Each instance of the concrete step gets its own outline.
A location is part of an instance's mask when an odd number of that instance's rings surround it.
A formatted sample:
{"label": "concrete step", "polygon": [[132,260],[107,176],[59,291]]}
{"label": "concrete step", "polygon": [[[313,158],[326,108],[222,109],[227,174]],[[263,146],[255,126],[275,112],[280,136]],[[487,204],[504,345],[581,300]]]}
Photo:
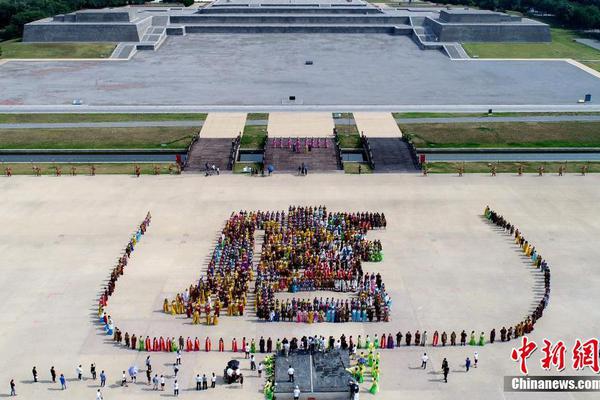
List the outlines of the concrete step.
{"label": "concrete step", "polygon": [[378,24],[363,24],[359,25],[339,24],[300,24],[296,25],[284,24],[205,24],[201,25],[185,25],[185,34],[202,33],[376,33],[397,34],[399,33],[410,34],[413,28],[408,25]]}
{"label": "concrete step", "polygon": [[403,16],[373,15],[369,16],[363,15],[304,15],[300,14],[296,15],[256,14],[201,15],[174,15],[170,17],[170,23],[187,25],[192,24],[288,24],[365,24],[410,25],[409,18]]}
{"label": "concrete step", "polygon": [[399,138],[369,138],[369,142],[372,152],[375,165],[375,172],[418,172],[419,170],[415,164],[407,143]]}
{"label": "concrete step", "polygon": [[321,143],[328,140],[328,148],[322,146],[318,148],[314,147],[309,151],[305,151],[302,146],[300,152],[295,152],[286,147],[285,148],[273,147],[270,143],[265,150],[265,165],[274,165],[275,171],[288,172],[297,172],[299,167],[304,163],[307,168],[309,173],[312,171],[317,171],[321,172],[328,171],[338,171],[338,166],[335,145],[331,138],[320,138]]}
{"label": "concrete step", "polygon": [[194,143],[188,155],[188,160],[186,170],[190,172],[197,171],[204,171],[206,162],[210,166],[214,165],[222,171],[228,170],[229,157],[231,153],[232,143],[232,139],[225,139],[201,138]]}

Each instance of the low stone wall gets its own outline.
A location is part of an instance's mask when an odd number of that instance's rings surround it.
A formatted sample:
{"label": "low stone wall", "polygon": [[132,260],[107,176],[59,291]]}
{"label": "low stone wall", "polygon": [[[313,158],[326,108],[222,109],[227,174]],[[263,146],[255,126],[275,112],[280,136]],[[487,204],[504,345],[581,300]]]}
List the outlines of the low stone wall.
{"label": "low stone wall", "polygon": [[496,24],[445,24],[435,20],[427,19],[426,23],[434,32],[441,42],[547,42],[551,41],[550,29],[548,25],[536,23],[528,24],[525,23],[507,24],[500,23]]}
{"label": "low stone wall", "polygon": [[220,15],[174,15],[170,17],[171,24],[221,24],[225,23],[230,24],[286,24],[409,24],[409,18],[402,16],[354,16],[314,15],[310,16],[304,15],[243,15],[235,14],[233,15],[224,14]]}
{"label": "low stone wall", "polygon": [[132,23],[81,23],[53,22],[44,20],[26,24],[24,28],[23,42],[138,42],[152,23],[152,17],[143,18]]}
{"label": "low stone wall", "polygon": [[482,10],[458,10],[454,9],[450,11],[446,10],[440,10],[440,20],[449,23],[489,23],[512,22],[517,22],[522,21],[520,17],[507,14]]}
{"label": "low stone wall", "polygon": [[199,33],[376,33],[395,34],[396,30],[395,26],[362,25],[358,26],[348,25],[331,25],[329,26],[321,25],[225,25],[190,25],[185,27],[186,34]]}
{"label": "low stone wall", "polygon": [[272,13],[281,14],[383,14],[379,9],[372,7],[340,7],[336,8],[332,7],[289,7],[285,8],[279,7],[268,7],[264,6],[258,7],[249,7],[233,6],[229,7],[217,6],[203,8],[198,10],[198,14],[255,14],[268,14]]}

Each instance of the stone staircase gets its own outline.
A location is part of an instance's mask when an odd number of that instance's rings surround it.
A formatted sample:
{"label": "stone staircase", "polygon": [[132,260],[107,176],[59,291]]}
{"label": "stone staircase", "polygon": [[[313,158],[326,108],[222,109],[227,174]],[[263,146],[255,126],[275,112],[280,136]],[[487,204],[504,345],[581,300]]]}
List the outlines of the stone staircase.
{"label": "stone staircase", "polygon": [[265,150],[265,166],[274,165],[275,171],[284,172],[297,172],[299,167],[304,163],[307,168],[309,173],[314,172],[320,172],[335,171],[339,170],[335,144],[332,138],[316,138],[308,140],[316,144],[311,147],[311,151],[307,151],[304,144],[306,139],[300,140],[300,151],[294,152],[289,143],[295,143],[296,139],[284,139],[277,138],[270,139]]}
{"label": "stone staircase", "polygon": [[220,169],[221,173],[228,172],[228,168],[232,147],[233,139],[211,138],[199,138],[192,146],[189,152],[185,169],[187,171],[204,171],[206,162],[210,166],[214,165]]}
{"label": "stone staircase", "polygon": [[378,173],[393,172],[418,172],[419,168],[415,163],[411,154],[408,143],[399,138],[369,138],[369,143],[372,151],[375,168],[374,172]]}

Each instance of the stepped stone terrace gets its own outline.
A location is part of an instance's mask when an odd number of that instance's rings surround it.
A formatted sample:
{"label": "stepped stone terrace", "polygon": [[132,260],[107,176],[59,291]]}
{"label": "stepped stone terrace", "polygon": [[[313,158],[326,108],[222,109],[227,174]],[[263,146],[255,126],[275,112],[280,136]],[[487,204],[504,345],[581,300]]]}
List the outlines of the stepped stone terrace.
{"label": "stepped stone terrace", "polygon": [[128,43],[131,50],[157,50],[168,36],[181,36],[193,34],[334,33],[343,34],[362,33],[410,36],[421,49],[442,50],[454,59],[459,52],[454,45],[462,41],[504,41],[542,42],[550,40],[549,26],[536,21],[500,13],[479,10],[431,8],[426,9],[410,8],[383,8],[358,0],[293,0],[286,2],[279,0],[218,0],[202,8],[164,7],[130,7],[95,10],[85,10],[36,21],[25,25],[23,41],[28,42],[64,42],[95,41]]}

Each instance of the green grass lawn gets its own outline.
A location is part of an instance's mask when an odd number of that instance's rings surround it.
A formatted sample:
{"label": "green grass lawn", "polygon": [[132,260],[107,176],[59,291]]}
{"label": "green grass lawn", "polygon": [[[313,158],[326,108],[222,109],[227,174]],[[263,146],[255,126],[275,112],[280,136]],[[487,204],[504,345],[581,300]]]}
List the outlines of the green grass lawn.
{"label": "green grass lawn", "polygon": [[267,113],[248,113],[246,119],[249,120],[268,120],[269,114]]}
{"label": "green grass lawn", "polygon": [[110,113],[78,114],[18,114],[6,113],[0,115],[0,123],[10,124],[27,123],[66,123],[89,122],[117,122],[150,121],[181,121],[188,120],[197,121],[202,121],[206,119],[207,114],[203,113],[186,113],[148,114],[143,113],[135,114]]}
{"label": "green grass lawn", "polygon": [[65,129],[0,129],[0,149],[159,149],[186,149],[199,129],[191,127],[144,127],[142,128],[93,128],[77,129],[73,128]]}
{"label": "green grass lawn", "polygon": [[335,127],[337,131],[337,136],[340,142],[340,148],[347,149],[353,149],[362,148],[362,146],[359,133],[356,125],[336,125]]}
{"label": "green grass lawn", "polygon": [[536,123],[513,122],[467,123],[400,124],[404,134],[411,138],[416,147],[429,148],[451,148],[455,147],[478,148],[502,148],[519,147],[523,148],[546,147],[600,147],[600,122],[570,122]]}
{"label": "green grass lawn", "polygon": [[267,132],[267,125],[260,125],[252,126],[248,125],[244,127],[244,132],[241,139],[240,146],[241,149],[262,149],[266,146]]}
{"label": "green grass lawn", "polygon": [[[76,167],[76,175],[91,175],[91,164],[85,163],[4,163],[0,164],[1,174],[4,175],[6,168],[12,168],[12,175],[34,175],[32,167],[34,165],[40,168],[42,175],[56,175],[56,166],[62,170],[62,174],[61,178],[68,179],[71,174],[71,168]],[[93,164],[96,168],[95,173],[99,175],[104,174],[127,174],[134,175],[134,169],[136,164],[132,163],[99,163]],[[169,174],[169,165],[174,165],[171,163],[139,163],[141,174],[148,175],[154,175],[154,166],[160,166],[160,174]],[[173,173],[177,170],[173,167]]]}
{"label": "green grass lawn", "polygon": [[343,162],[344,171],[345,173],[350,174],[358,174],[358,169],[360,165],[361,168],[361,174],[368,174],[372,173],[372,170],[368,163],[349,162],[345,162],[344,164]]}
{"label": "green grass lawn", "polygon": [[116,43],[24,43],[17,40],[0,42],[0,47],[2,51],[0,58],[9,59],[20,58],[20,59],[53,58],[108,58],[116,47]]}
{"label": "green grass lawn", "polygon": [[[567,163],[555,162],[501,162],[492,164],[497,168],[497,173],[508,173],[517,174],[519,165],[523,166],[523,172],[537,174],[540,165],[544,165],[545,174],[557,174],[560,165],[566,167],[564,173],[581,173],[581,169],[583,165],[587,165],[589,173],[596,173],[600,172],[600,162],[571,162]],[[484,173],[491,174],[491,169],[490,164],[485,162],[468,162],[464,163],[458,162],[433,162],[427,163],[428,173],[457,173],[459,167],[464,165],[464,173]]]}
{"label": "green grass lawn", "polygon": [[547,43],[492,43],[488,42],[484,43],[464,43],[463,46],[469,56],[483,58],[571,58],[577,60],[600,61],[600,51],[579,43],[572,41],[577,37],[575,33],[569,30],[556,28],[551,28],[552,41]]}

